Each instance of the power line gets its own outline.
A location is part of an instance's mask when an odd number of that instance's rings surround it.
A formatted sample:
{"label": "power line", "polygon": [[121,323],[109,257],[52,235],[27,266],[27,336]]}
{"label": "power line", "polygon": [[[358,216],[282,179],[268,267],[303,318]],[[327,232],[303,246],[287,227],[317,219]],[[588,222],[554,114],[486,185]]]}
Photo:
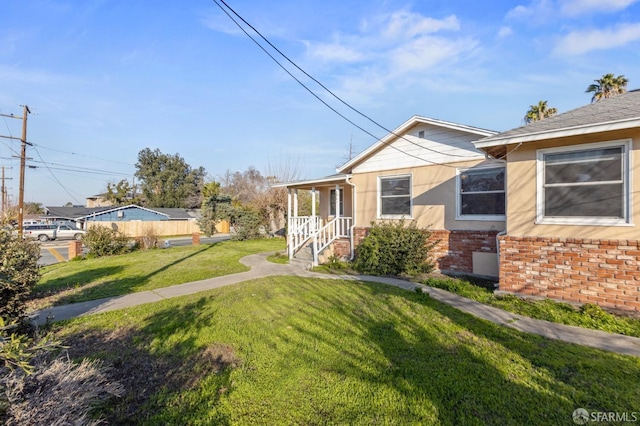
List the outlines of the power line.
{"label": "power line", "polygon": [[[50,162],[38,161],[33,160],[32,162],[35,163],[43,164],[48,166],[52,166],[64,167],[67,169],[59,169],[62,170],[68,170],[82,172],[97,174],[102,174],[121,175],[131,177],[135,175],[128,173],[118,172],[107,170],[103,170],[99,169],[76,166],[64,164]],[[50,168],[55,169],[54,167]]]}
{"label": "power line", "polygon": [[65,187],[55,175],[44,161],[38,149],[34,146],[34,149],[38,156],[41,160],[42,162],[49,171],[52,177],[65,192],[78,204],[82,204],[71,194],[70,190]]}
{"label": "power line", "polygon": [[[365,118],[375,125],[398,138],[406,141],[422,149],[446,156],[466,158],[473,158],[477,155],[465,155],[445,153],[419,144],[414,142],[402,135],[400,135],[382,125],[370,117],[349,104],[337,95],[318,80],[312,76],[299,66],[272,43],[253,26],[240,15],[223,0],[219,0],[223,4],[236,16],[266,42],[271,47],[286,60],[306,76],[316,83],[333,97],[353,111]],[[439,164],[414,155],[400,149],[380,140],[380,138],[365,130],[338,112],[321,99],[305,85],[295,77],[278,61],[258,42],[220,5],[217,0],[212,0],[235,24],[275,62],[293,78],[326,106],[350,123],[367,134],[393,148],[405,154],[426,162],[433,164]]]}
{"label": "power line", "polygon": [[73,155],[104,161],[120,164],[131,166],[135,166],[134,164],[113,160],[82,154],[78,153],[65,151],[52,148],[46,147],[40,144],[37,144],[33,143],[33,145],[46,150]]}

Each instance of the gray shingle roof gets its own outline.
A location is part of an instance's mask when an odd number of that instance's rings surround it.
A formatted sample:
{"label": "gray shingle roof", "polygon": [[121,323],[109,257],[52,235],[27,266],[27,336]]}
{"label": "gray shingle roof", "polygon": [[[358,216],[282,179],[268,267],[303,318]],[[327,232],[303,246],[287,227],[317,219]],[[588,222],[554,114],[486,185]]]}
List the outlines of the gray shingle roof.
{"label": "gray shingle roof", "polygon": [[[475,143],[477,147],[485,147],[498,145],[506,143],[523,142],[531,140],[539,140],[548,137],[576,134],[582,134],[614,129],[637,127],[640,120],[640,90],[633,90],[620,95],[583,106],[539,121],[491,136],[479,140]],[[607,124],[607,128],[602,127]]]}

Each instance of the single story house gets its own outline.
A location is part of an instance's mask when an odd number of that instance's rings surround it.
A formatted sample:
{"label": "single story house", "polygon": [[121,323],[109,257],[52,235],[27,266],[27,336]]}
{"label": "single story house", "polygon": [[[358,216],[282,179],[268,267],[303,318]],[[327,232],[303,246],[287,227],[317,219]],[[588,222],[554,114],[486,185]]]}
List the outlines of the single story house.
{"label": "single story house", "polygon": [[[151,227],[157,235],[186,235],[201,231],[197,222],[197,211],[179,208],[147,208],[135,205],[126,205],[124,206],[82,207],[45,207],[45,214],[41,216],[41,219],[51,223],[60,222],[74,222],[80,229],[87,229],[93,223],[119,230],[132,237],[143,236]],[[218,232],[229,232],[227,222],[223,221],[217,227]]]}
{"label": "single story house", "polygon": [[[366,235],[370,222],[399,219],[415,220],[418,226],[430,228],[433,238],[439,240],[434,255],[438,269],[446,272],[498,277],[498,262],[496,236],[505,229],[505,160],[489,158],[471,143],[482,138],[495,135],[494,131],[418,116],[414,116],[338,169],[337,174],[318,179],[276,184],[289,189],[288,226],[288,249],[290,258],[299,257],[301,252],[310,251],[314,264],[318,263],[324,253],[345,257],[352,256],[355,248]],[[298,194],[300,190],[311,190],[312,216],[298,216]]]}
{"label": "single story house", "polygon": [[506,228],[499,238],[499,287],[503,291],[585,303],[595,303],[604,307],[640,311],[640,197],[636,195],[640,184],[640,91],[635,90],[572,110],[537,122],[478,140],[473,143],[489,157],[506,162]]}

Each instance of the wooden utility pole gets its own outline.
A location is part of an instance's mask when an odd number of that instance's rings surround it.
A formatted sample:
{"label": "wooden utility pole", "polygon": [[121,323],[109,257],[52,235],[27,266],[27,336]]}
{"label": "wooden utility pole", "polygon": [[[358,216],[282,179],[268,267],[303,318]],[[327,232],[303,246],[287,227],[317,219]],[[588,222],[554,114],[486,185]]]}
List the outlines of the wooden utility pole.
{"label": "wooden utility pole", "polygon": [[28,105],[23,105],[23,117],[17,117],[12,114],[10,115],[0,114],[0,116],[9,118],[22,119],[22,134],[21,138],[0,135],[0,138],[15,139],[19,139],[21,142],[20,179],[18,215],[18,233],[20,237],[22,237],[23,231],[23,220],[24,198],[24,175],[26,164],[26,144],[32,145],[27,142],[27,116],[30,112]]}
{"label": "wooden utility pole", "polygon": [[26,156],[27,134],[27,117],[30,111],[27,105],[23,105],[22,129],[21,146],[20,169],[19,195],[18,212],[18,233],[19,237],[22,237],[23,233],[24,205],[24,182],[25,178]]}

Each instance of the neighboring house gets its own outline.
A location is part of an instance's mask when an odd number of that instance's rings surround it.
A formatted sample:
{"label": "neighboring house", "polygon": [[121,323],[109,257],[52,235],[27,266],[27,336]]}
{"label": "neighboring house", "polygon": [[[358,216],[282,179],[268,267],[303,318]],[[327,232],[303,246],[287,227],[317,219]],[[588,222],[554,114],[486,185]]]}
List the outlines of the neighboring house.
{"label": "neighboring house", "polygon": [[636,193],[640,187],[640,91],[629,92],[477,141],[474,145],[493,158],[506,160],[506,233],[500,236],[500,289],[505,291],[585,303],[589,302],[612,308],[640,311],[640,197]]}
{"label": "neighboring house", "polygon": [[86,198],[86,207],[90,208],[101,207],[108,207],[113,206],[113,202],[107,199],[107,193],[103,193],[92,196]]}
{"label": "neighboring house", "polygon": [[[437,268],[442,271],[498,277],[498,265],[496,247],[496,235],[505,229],[504,161],[486,159],[484,154],[475,148],[471,141],[497,134],[488,130],[419,116],[415,116],[338,169],[338,174],[323,178],[275,185],[289,188],[288,233],[289,257],[296,257],[310,248],[316,265],[323,255],[352,256],[355,248],[366,235],[371,222],[402,219],[413,220],[421,227],[428,227],[439,242],[434,252]],[[312,195],[312,216],[298,217],[298,190],[310,190]]]}
{"label": "neighboring house", "polygon": [[[177,208],[147,208],[135,205],[114,207],[45,207],[45,215],[40,217],[50,223],[63,222],[74,222],[80,229],[87,229],[93,223],[117,229],[132,237],[144,235],[150,227],[159,235],[185,235],[200,231],[197,221],[196,211]],[[217,227],[219,232],[228,232],[228,225],[225,221]]]}

